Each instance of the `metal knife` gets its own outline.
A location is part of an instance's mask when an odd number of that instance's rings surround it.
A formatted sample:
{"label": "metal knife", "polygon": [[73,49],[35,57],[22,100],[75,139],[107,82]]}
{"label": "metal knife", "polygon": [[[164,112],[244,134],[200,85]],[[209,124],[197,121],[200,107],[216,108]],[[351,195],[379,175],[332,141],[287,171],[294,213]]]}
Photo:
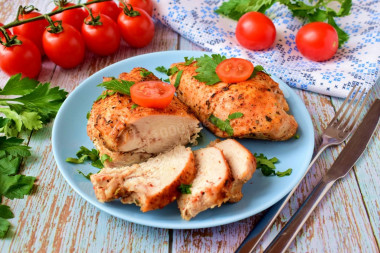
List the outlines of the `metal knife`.
{"label": "metal knife", "polygon": [[301,228],[320,201],[337,180],[346,176],[364,151],[376,128],[380,117],[380,99],[376,99],[375,101],[359,126],[332,166],[311,193],[299,209],[264,252],[276,252],[274,253],[284,252],[290,245]]}

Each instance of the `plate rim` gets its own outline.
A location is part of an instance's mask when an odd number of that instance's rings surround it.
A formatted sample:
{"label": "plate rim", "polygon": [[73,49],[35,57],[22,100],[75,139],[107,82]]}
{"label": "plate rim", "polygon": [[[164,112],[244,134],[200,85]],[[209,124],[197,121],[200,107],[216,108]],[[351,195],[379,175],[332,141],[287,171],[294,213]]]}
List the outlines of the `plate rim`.
{"label": "plate rim", "polygon": [[189,56],[193,56],[206,54],[210,55],[215,52],[186,50],[171,50],[167,51],[161,51],[138,55],[119,61],[99,70],[85,79],[76,87],[70,93],[62,105],[57,114],[53,124],[52,135],[52,148],[55,161],[60,172],[69,186],[85,200],[93,205],[101,211],[121,219],[137,224],[153,227],[167,229],[196,229],[212,227],[229,224],[252,216],[272,206],[279,201],[295,187],[303,178],[307,172],[306,170],[311,160],[314,148],[314,129],[310,115],[304,103],[301,99],[286,83],[276,76],[272,75],[272,77],[280,86],[285,88],[289,95],[297,104],[301,104],[304,106],[296,109],[301,110],[301,115],[308,116],[303,121],[307,129],[312,131],[310,149],[303,155],[307,157],[301,167],[304,168],[304,174],[300,173],[299,177],[295,179],[295,184],[291,187],[288,186],[284,195],[271,199],[261,206],[260,210],[247,215],[245,213],[235,214],[232,218],[226,215],[223,219],[219,218],[216,220],[205,220],[194,223],[190,221],[186,223],[170,224],[165,223],[165,225],[156,220],[148,219],[145,220],[140,218],[131,217],[127,218],[111,208],[106,204],[100,202],[87,197],[85,193],[70,180],[68,174],[64,168],[64,165],[57,159],[58,155],[56,140],[58,135],[56,123],[59,119],[64,110],[65,106],[70,103],[74,94],[86,88],[84,84],[110,70],[131,60],[138,58],[148,58],[153,55],[172,54],[188,54]]}

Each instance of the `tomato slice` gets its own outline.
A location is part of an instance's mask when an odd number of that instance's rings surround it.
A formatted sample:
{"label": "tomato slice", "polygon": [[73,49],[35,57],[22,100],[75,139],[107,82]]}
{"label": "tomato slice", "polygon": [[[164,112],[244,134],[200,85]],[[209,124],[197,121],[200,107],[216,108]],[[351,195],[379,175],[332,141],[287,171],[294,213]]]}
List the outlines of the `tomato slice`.
{"label": "tomato slice", "polygon": [[164,108],[168,106],[171,102],[173,98],[175,91],[175,87],[172,85],[164,82],[158,81],[143,81],[145,82],[140,82],[133,85],[130,89],[131,97],[133,102],[143,107],[156,108]]}
{"label": "tomato slice", "polygon": [[254,68],[253,64],[249,61],[244,59],[238,58],[231,58],[223,61],[216,67],[216,73],[220,79],[222,81],[226,83],[234,83],[241,82],[246,80],[252,75]]}

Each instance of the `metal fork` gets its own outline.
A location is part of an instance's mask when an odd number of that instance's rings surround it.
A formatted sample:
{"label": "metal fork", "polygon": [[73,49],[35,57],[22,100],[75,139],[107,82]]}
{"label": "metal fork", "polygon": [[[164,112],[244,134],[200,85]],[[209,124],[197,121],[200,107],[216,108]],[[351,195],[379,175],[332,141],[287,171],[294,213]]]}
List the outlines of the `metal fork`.
{"label": "metal fork", "polygon": [[[322,142],[314,153],[313,158],[301,179],[289,194],[277,203],[275,206],[271,207],[267,214],[270,218],[264,217],[250,233],[235,252],[238,253],[245,253],[252,252],[264,235],[274,222],[293,194],[307,173],[325,149],[331,146],[340,144],[347,139],[347,138],[351,133],[369,97],[369,92],[365,97],[359,110],[355,115],[355,113],[367,89],[362,90],[360,97],[356,100],[357,97],[360,92],[360,87],[355,86],[351,91],[334,117],[327,126],[322,135]],[[354,97],[349,101],[354,93]],[[256,232],[257,229],[261,231]]]}

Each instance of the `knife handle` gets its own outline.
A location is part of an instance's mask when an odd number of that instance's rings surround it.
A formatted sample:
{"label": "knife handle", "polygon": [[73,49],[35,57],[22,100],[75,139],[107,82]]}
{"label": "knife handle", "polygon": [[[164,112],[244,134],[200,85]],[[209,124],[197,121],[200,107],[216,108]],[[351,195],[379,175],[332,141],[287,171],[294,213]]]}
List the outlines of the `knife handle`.
{"label": "knife handle", "polygon": [[276,237],[264,252],[269,252],[279,253],[285,252],[301,229],[304,224],[320,201],[325,195],[332,186],[334,184],[335,180],[332,181],[325,178],[321,180],[302,205]]}

